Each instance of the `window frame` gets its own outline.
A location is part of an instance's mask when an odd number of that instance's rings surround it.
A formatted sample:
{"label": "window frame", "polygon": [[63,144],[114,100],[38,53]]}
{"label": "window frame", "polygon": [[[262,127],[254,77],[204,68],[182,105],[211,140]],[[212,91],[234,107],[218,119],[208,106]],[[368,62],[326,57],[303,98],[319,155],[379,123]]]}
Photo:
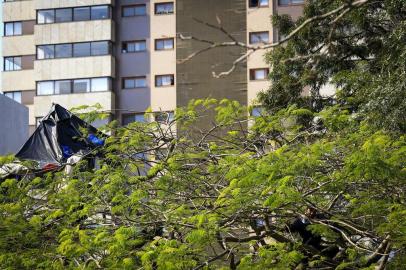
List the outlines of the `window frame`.
{"label": "window frame", "polygon": [[256,5],[251,5],[251,0],[248,0],[248,7],[251,8],[265,8],[270,6],[269,3],[270,0],[266,0],[268,1],[267,5],[260,5],[261,1],[262,0],[258,0],[258,4]]}
{"label": "window frame", "polygon": [[[139,17],[146,16],[147,14],[147,5],[145,4],[129,4],[131,5],[126,5],[122,6],[121,13],[121,17],[124,18]],[[124,10],[127,8],[134,8],[134,15],[129,16],[125,16],[124,14]],[[144,7],[145,9],[145,13],[141,15],[137,15],[135,11],[135,9],[138,7]]]}
{"label": "window frame", "polygon": [[[155,75],[155,87],[171,87],[175,86],[175,78],[174,74],[158,74],[160,75]],[[164,76],[170,76],[171,78],[171,84],[169,85],[158,85],[158,78],[162,77],[166,77]]]}
{"label": "window frame", "polygon": [[[155,39],[154,44],[155,51],[169,51],[174,50],[175,46],[175,42],[174,38],[161,38],[159,39]],[[165,41],[170,41],[168,40],[172,41],[172,47],[168,49],[162,48],[164,49],[158,49],[157,46],[158,42],[164,42],[164,46],[165,45]]]}
{"label": "window frame", "polygon": [[[102,5],[95,5],[83,6],[69,7],[45,9],[40,9],[36,10],[36,23],[37,25],[48,24],[60,23],[77,22],[85,21],[106,20],[111,20],[113,16],[112,11],[112,7],[113,6],[104,4]],[[56,11],[62,9],[70,9],[72,12],[72,16],[70,21],[66,21],[56,22]],[[103,18],[97,19],[92,18],[92,9],[99,7],[106,7],[108,10],[108,16],[107,18]],[[53,11],[53,22],[44,22],[40,23],[39,20],[39,13],[42,11]],[[75,20],[75,9],[83,9],[88,7],[89,11],[89,19],[81,19]]]}
{"label": "window frame", "polygon": [[[37,45],[36,48],[36,60],[44,60],[57,59],[78,58],[85,57],[104,56],[111,55],[112,53],[112,42],[108,40],[101,40],[99,41],[83,42],[69,43],[51,44],[47,44]],[[90,43],[90,50],[88,55],[79,56],[75,56],[74,49],[75,45],[82,44],[88,44],[86,43]],[[62,45],[66,45],[71,47],[71,56],[69,57],[56,57],[56,47],[59,46],[64,46]],[[95,54],[93,50],[94,43],[101,43],[106,41],[107,45],[107,54]],[[40,58],[39,55],[39,51],[40,47],[48,47],[52,48],[53,53],[53,57],[44,58]]]}
{"label": "window frame", "polygon": [[[130,53],[135,53],[146,52],[147,50],[147,44],[146,40],[130,40],[126,41],[122,41],[121,53],[127,54]],[[145,44],[145,48],[144,50],[140,50],[130,51],[128,49],[128,44],[131,43],[141,43],[141,42]],[[126,47],[126,49],[123,48]]]}
{"label": "window frame", "polygon": [[[154,14],[157,15],[171,15],[175,14],[175,3],[173,2],[159,2],[154,4]],[[161,5],[168,5],[171,4],[172,6],[172,12],[164,13],[157,13],[157,7]]]}
{"label": "window frame", "polygon": [[[103,77],[99,77],[79,78],[70,79],[52,80],[38,81],[36,82],[36,86],[35,95],[38,96],[47,96],[60,95],[81,94],[94,93],[105,92],[109,92],[113,91],[113,81],[112,77],[105,76]],[[93,88],[92,85],[94,79],[107,79],[108,81],[108,90],[96,91],[92,91]],[[70,93],[58,94],[56,94],[56,83],[60,81],[70,81]],[[85,92],[75,92],[74,89],[74,82],[81,80],[89,80],[89,91]],[[43,94],[38,94],[39,86],[40,83],[47,83],[45,82],[51,83],[53,84],[52,89],[52,94],[47,94],[41,95]]]}
{"label": "window frame", "polygon": [[[22,56],[5,56],[7,57],[3,57],[3,70],[4,72],[19,71],[23,70],[22,60]],[[11,69],[6,69],[6,60],[12,58],[13,68]],[[14,59],[16,58],[20,58],[20,68],[18,69],[15,68],[15,61]]]}
{"label": "window frame", "polygon": [[[269,74],[270,71],[269,68],[254,68],[249,70],[249,75],[250,81],[265,81],[269,80],[267,78]],[[257,79],[256,76],[255,77],[257,71],[265,71],[265,78],[261,79]]]}
{"label": "window frame", "polygon": [[[22,36],[23,34],[23,25],[22,21],[14,21],[10,22],[4,22],[3,28],[4,27],[3,31],[3,35],[4,37],[15,36]],[[11,24],[12,26],[12,30],[13,34],[10,35],[6,34],[7,28],[6,26]],[[19,34],[15,34],[15,24],[20,24],[21,33]]]}
{"label": "window frame", "polygon": [[[249,32],[249,44],[269,44],[270,42],[270,35],[269,31],[256,31],[254,32]],[[266,33],[268,34],[268,41],[266,42],[261,41],[259,42],[252,42],[252,37],[255,35],[262,34]]]}
{"label": "window frame", "polygon": [[[22,104],[22,91],[10,91],[2,93],[7,97],[21,104]],[[15,98],[15,94],[18,93],[19,95],[19,100],[16,100]],[[12,97],[8,96],[9,95],[10,95],[11,93]]]}
{"label": "window frame", "polygon": [[[135,76],[133,77],[123,77],[122,80],[122,86],[121,88],[125,90],[133,89],[146,88],[148,87],[147,82],[147,76]],[[125,81],[127,80],[134,80],[134,87],[126,87]],[[145,81],[145,86],[137,86],[136,81],[138,79],[144,79]]]}

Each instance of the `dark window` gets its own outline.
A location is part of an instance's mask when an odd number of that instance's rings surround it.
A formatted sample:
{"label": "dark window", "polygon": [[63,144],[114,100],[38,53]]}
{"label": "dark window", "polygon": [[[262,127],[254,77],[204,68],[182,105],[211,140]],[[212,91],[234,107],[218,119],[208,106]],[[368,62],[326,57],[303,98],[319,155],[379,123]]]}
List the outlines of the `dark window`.
{"label": "dark window", "polygon": [[70,94],[72,91],[72,81],[70,80],[63,80],[61,81],[56,81],[55,84],[55,93],[53,94]]}
{"label": "dark window", "polygon": [[9,98],[10,98],[19,103],[23,102],[22,101],[22,95],[21,91],[14,91],[12,92],[5,92],[4,95],[8,97]]}
{"label": "dark window", "polygon": [[174,12],[174,3],[172,2],[169,2],[165,3],[156,3],[155,6],[155,14],[173,14]]}
{"label": "dark window", "polygon": [[21,70],[22,68],[22,58],[19,56],[15,57],[5,57],[4,60],[4,70],[7,71],[12,71]]}
{"label": "dark window", "polygon": [[286,5],[299,4],[303,4],[304,2],[304,0],[278,0],[278,4],[281,5]]}
{"label": "dark window", "polygon": [[22,35],[22,22],[6,22],[8,23],[4,23],[4,35],[7,36],[11,36]]}
{"label": "dark window", "polygon": [[269,32],[254,32],[250,33],[250,44],[263,43],[269,43]]}
{"label": "dark window", "polygon": [[249,7],[268,7],[269,5],[269,0],[249,0]]}
{"label": "dark window", "polygon": [[74,21],[83,21],[90,20],[91,16],[90,15],[90,7],[77,7],[79,8],[74,8],[73,11],[74,17]]}
{"label": "dark window", "polygon": [[157,75],[155,78],[155,86],[160,87],[166,86],[170,86],[174,85],[174,75]]}
{"label": "dark window", "polygon": [[90,92],[90,79],[78,79],[73,81],[73,93],[83,93]]}
{"label": "dark window", "polygon": [[123,46],[122,51],[124,53],[129,53],[134,52],[145,51],[146,49],[146,42],[145,40],[142,40],[138,41],[133,41],[123,42]]}
{"label": "dark window", "polygon": [[103,41],[99,42],[92,42],[91,45],[91,55],[93,56],[104,55],[108,55],[110,52],[110,43],[107,41]]}
{"label": "dark window", "polygon": [[174,48],[174,39],[172,38],[168,38],[170,39],[159,39],[155,40],[155,50],[170,50]]}
{"label": "dark window", "polygon": [[144,4],[140,5],[124,6],[123,5],[122,12],[122,16],[125,17],[141,16],[146,15],[146,5]]}
{"label": "dark window", "polygon": [[54,45],[41,45],[37,47],[37,59],[51,59],[55,57]]}
{"label": "dark window", "polygon": [[267,80],[269,72],[269,69],[267,68],[263,68],[259,69],[251,69],[250,72],[250,80]]}
{"label": "dark window", "polygon": [[55,14],[55,22],[68,22],[72,21],[72,9],[70,8],[67,8],[63,9],[56,9]]}
{"label": "dark window", "polygon": [[76,43],[78,44],[73,44],[73,56],[76,57],[83,57],[90,56],[91,54],[91,47],[90,43]]}
{"label": "dark window", "polygon": [[38,24],[43,24],[54,23],[55,21],[55,10],[53,9],[49,9],[51,10],[39,10],[37,13],[37,20]]}
{"label": "dark window", "polygon": [[110,8],[107,6],[95,6],[91,7],[91,19],[94,20],[108,19],[110,16]]}
{"label": "dark window", "polygon": [[138,113],[134,114],[127,114],[122,116],[122,123],[123,125],[127,125],[134,122],[145,122],[145,118],[144,113]]}
{"label": "dark window", "polygon": [[123,88],[126,89],[140,88],[145,87],[147,86],[146,77],[144,76],[139,76],[141,77],[137,77],[125,78],[123,80]]}
{"label": "dark window", "polygon": [[72,57],[72,44],[58,44],[60,45],[55,45],[55,58],[67,58]]}

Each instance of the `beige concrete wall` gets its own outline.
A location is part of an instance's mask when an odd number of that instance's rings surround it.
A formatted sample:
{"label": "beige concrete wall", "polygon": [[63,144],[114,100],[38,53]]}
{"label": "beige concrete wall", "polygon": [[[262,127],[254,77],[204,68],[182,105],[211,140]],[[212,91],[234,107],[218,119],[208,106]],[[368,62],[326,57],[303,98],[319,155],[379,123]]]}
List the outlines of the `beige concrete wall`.
{"label": "beige concrete wall", "polygon": [[35,26],[35,45],[46,44],[69,43],[103,40],[110,40],[114,41],[114,26],[112,20],[97,20],[93,21],[70,22],[66,23],[44,24]]}
{"label": "beige concrete wall", "polygon": [[2,3],[3,9],[3,20],[4,22],[11,21],[16,21],[35,20],[36,18],[36,14],[34,6],[34,1],[30,0],[31,1],[24,1],[6,2]]}
{"label": "beige concrete wall", "polygon": [[35,0],[35,5],[36,9],[58,8],[63,7],[86,6],[99,5],[107,4],[112,5],[114,5],[114,0]]}
{"label": "beige concrete wall", "polygon": [[298,19],[303,13],[304,4],[298,4],[296,5],[278,6],[277,9],[277,13],[280,15],[287,14],[285,15],[290,15],[291,17],[294,21]]}
{"label": "beige concrete wall", "polygon": [[[150,45],[149,43],[151,54],[151,83],[150,81],[151,89],[151,106],[153,111],[173,111],[176,107],[176,83],[177,82],[176,73],[176,1],[173,1],[175,5],[175,10],[174,14],[166,15],[155,15],[155,3],[168,2],[172,1],[158,0],[151,0],[149,5],[151,17],[151,32]],[[175,77],[175,86],[167,87],[155,87],[155,75],[165,75],[167,74],[173,74]],[[161,39],[164,38],[174,38],[174,49],[166,51],[155,51],[155,39]]]}
{"label": "beige concrete wall", "polygon": [[12,56],[29,55],[33,55],[37,52],[35,52],[34,37],[33,35],[25,35],[21,36],[6,36],[2,38],[2,50],[3,56]]}
{"label": "beige concrete wall", "polygon": [[21,70],[19,71],[12,71],[2,72],[2,90],[5,91],[16,91],[33,90],[35,89],[34,70]]}
{"label": "beige concrete wall", "polygon": [[38,60],[34,61],[35,77],[36,81],[51,80],[70,79],[79,78],[102,77],[108,76],[109,77],[115,77],[115,61],[113,57],[108,55],[109,56],[97,56],[91,57],[71,58],[58,59],[44,60]]}
{"label": "beige concrete wall", "polygon": [[97,103],[101,105],[103,110],[115,110],[115,94],[109,91],[107,92],[83,93],[79,94],[58,95],[46,96],[38,96],[34,97],[34,122],[36,117],[42,117],[46,115],[49,111],[53,103],[57,103],[66,108],[69,109],[83,105],[93,105]]}
{"label": "beige concrete wall", "polygon": [[[252,32],[268,31],[269,33],[270,43],[272,40],[274,30],[271,21],[271,17],[273,14],[273,1],[269,0],[269,7],[253,8],[249,8],[247,0],[247,42],[249,42],[249,33]],[[269,65],[265,62],[264,55],[267,51],[263,51],[259,50],[261,51],[257,51],[249,57],[247,61],[247,65],[248,97],[248,104],[256,103],[255,100],[257,95],[260,91],[265,90],[269,87],[269,81],[250,81],[250,69],[263,68],[269,67]]]}

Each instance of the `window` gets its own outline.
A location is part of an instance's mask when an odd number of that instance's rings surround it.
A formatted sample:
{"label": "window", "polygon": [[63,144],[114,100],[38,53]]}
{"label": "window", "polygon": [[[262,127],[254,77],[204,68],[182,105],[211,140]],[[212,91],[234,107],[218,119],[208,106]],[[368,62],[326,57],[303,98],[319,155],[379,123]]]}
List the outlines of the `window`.
{"label": "window", "polygon": [[159,39],[155,40],[155,50],[170,50],[174,48],[174,39],[172,38],[168,38],[170,39]]}
{"label": "window", "polygon": [[165,3],[156,3],[155,6],[155,14],[173,14],[174,12],[174,6],[173,2],[169,2]]}
{"label": "window", "polygon": [[54,23],[55,21],[55,10],[53,9],[49,9],[51,10],[39,10],[37,13],[37,20],[38,24],[43,24]]}
{"label": "window", "polygon": [[37,59],[48,59],[59,58],[82,57],[91,56],[106,55],[110,54],[111,50],[111,43],[108,41],[102,41],[98,42],[94,42],[67,44],[45,45],[41,45],[37,46]]}
{"label": "window", "polygon": [[146,77],[144,76],[140,77],[124,78],[123,81],[123,88],[126,89],[140,88],[145,87],[147,86]]}
{"label": "window", "polygon": [[37,95],[53,95],[54,93],[54,81],[42,81],[37,83]]}
{"label": "window", "polygon": [[123,45],[122,52],[125,53],[137,52],[141,51],[145,51],[146,49],[146,42],[145,40],[142,40],[138,41],[132,41],[124,42]]}
{"label": "window", "polygon": [[250,8],[257,7],[268,7],[269,5],[269,0],[249,0],[249,6]]}
{"label": "window", "polygon": [[76,21],[99,20],[103,19],[107,19],[111,17],[111,12],[110,6],[104,5],[102,6],[82,7],[54,9],[40,10],[37,11],[37,23],[39,24],[56,23]]}
{"label": "window", "polygon": [[70,8],[67,8],[63,9],[59,9],[55,10],[55,22],[68,22],[72,21],[72,9]]}
{"label": "window", "polygon": [[281,5],[286,5],[299,4],[303,4],[304,2],[304,0],[278,0],[278,4]]}
{"label": "window", "polygon": [[90,92],[90,79],[78,79],[73,81],[73,93],[83,93]]}
{"label": "window", "polygon": [[250,44],[263,43],[269,43],[269,32],[254,32],[250,33]]}
{"label": "window", "polygon": [[108,6],[94,6],[92,7],[91,8],[91,19],[93,20],[97,20],[106,19],[110,17],[110,10]]}
{"label": "window", "polygon": [[55,94],[70,94],[72,91],[72,85],[70,80],[64,80],[60,81],[56,81],[55,84]]}
{"label": "window", "polygon": [[122,16],[125,17],[141,16],[146,15],[146,5],[144,4],[142,5],[124,6],[122,9]]}
{"label": "window", "polygon": [[53,45],[42,45],[37,47],[37,59],[50,59],[54,58],[54,53],[55,53]]}
{"label": "window", "polygon": [[155,78],[155,85],[158,87],[169,86],[174,85],[174,75],[157,75]]}
{"label": "window", "polygon": [[90,7],[78,7],[73,9],[73,15],[74,13],[73,20],[76,21],[83,21],[90,20],[91,17],[90,12]]}
{"label": "window", "polygon": [[22,61],[20,56],[15,56],[17,57],[5,57],[4,60],[4,70],[7,71],[12,71],[21,70],[22,68]]}
{"label": "window", "polygon": [[110,53],[109,42],[107,41],[102,41],[100,42],[92,42],[91,45],[91,54],[92,56],[107,55]]}
{"label": "window", "polygon": [[170,111],[168,112],[159,112],[155,113],[154,118],[155,116],[155,121],[161,123],[166,123],[170,122],[174,120],[174,112]]}
{"label": "window", "polygon": [[131,114],[123,115],[122,118],[122,123],[123,125],[127,125],[134,122],[145,122],[145,118],[144,113],[137,113],[135,114]]}
{"label": "window", "polygon": [[107,78],[95,78],[91,80],[91,92],[94,92],[107,91],[112,88],[108,85],[110,84],[110,80]]}
{"label": "window", "polygon": [[45,81],[37,82],[37,95],[56,95],[76,93],[98,92],[103,91],[110,91],[112,88],[112,83],[111,78],[107,77],[103,77],[99,78],[81,79],[67,80],[49,81]]}
{"label": "window", "polygon": [[23,102],[21,101],[22,99],[22,93],[19,91],[15,91],[13,92],[8,92],[4,93],[4,95],[11,99],[12,99],[17,102],[19,103]]}
{"label": "window", "polygon": [[251,69],[250,72],[250,80],[266,80],[268,76],[269,72],[269,69],[267,68],[262,68],[260,69]]}
{"label": "window", "polygon": [[91,47],[90,43],[75,43],[77,44],[73,44],[73,56],[76,57],[81,57],[90,56],[91,54]]}
{"label": "window", "polygon": [[55,58],[65,58],[72,57],[72,45],[70,44],[61,44],[59,45],[55,45]]}
{"label": "window", "polygon": [[7,36],[11,36],[22,35],[22,22],[7,22],[5,23],[4,24],[4,35]]}

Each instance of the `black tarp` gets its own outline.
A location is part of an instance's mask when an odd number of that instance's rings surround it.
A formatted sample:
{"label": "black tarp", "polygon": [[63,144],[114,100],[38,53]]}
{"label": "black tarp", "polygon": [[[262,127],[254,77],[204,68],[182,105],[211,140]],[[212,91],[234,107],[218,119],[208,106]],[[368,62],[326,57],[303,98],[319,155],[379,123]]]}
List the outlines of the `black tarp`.
{"label": "black tarp", "polygon": [[[51,164],[62,165],[71,156],[78,153],[87,154],[96,147],[102,145],[104,142],[102,134],[94,127],[79,118],[58,104],[54,104],[51,109],[48,115],[43,118],[36,130],[15,156],[21,160],[32,160],[38,162],[41,167]],[[87,130],[87,134],[83,134],[83,129]]]}

